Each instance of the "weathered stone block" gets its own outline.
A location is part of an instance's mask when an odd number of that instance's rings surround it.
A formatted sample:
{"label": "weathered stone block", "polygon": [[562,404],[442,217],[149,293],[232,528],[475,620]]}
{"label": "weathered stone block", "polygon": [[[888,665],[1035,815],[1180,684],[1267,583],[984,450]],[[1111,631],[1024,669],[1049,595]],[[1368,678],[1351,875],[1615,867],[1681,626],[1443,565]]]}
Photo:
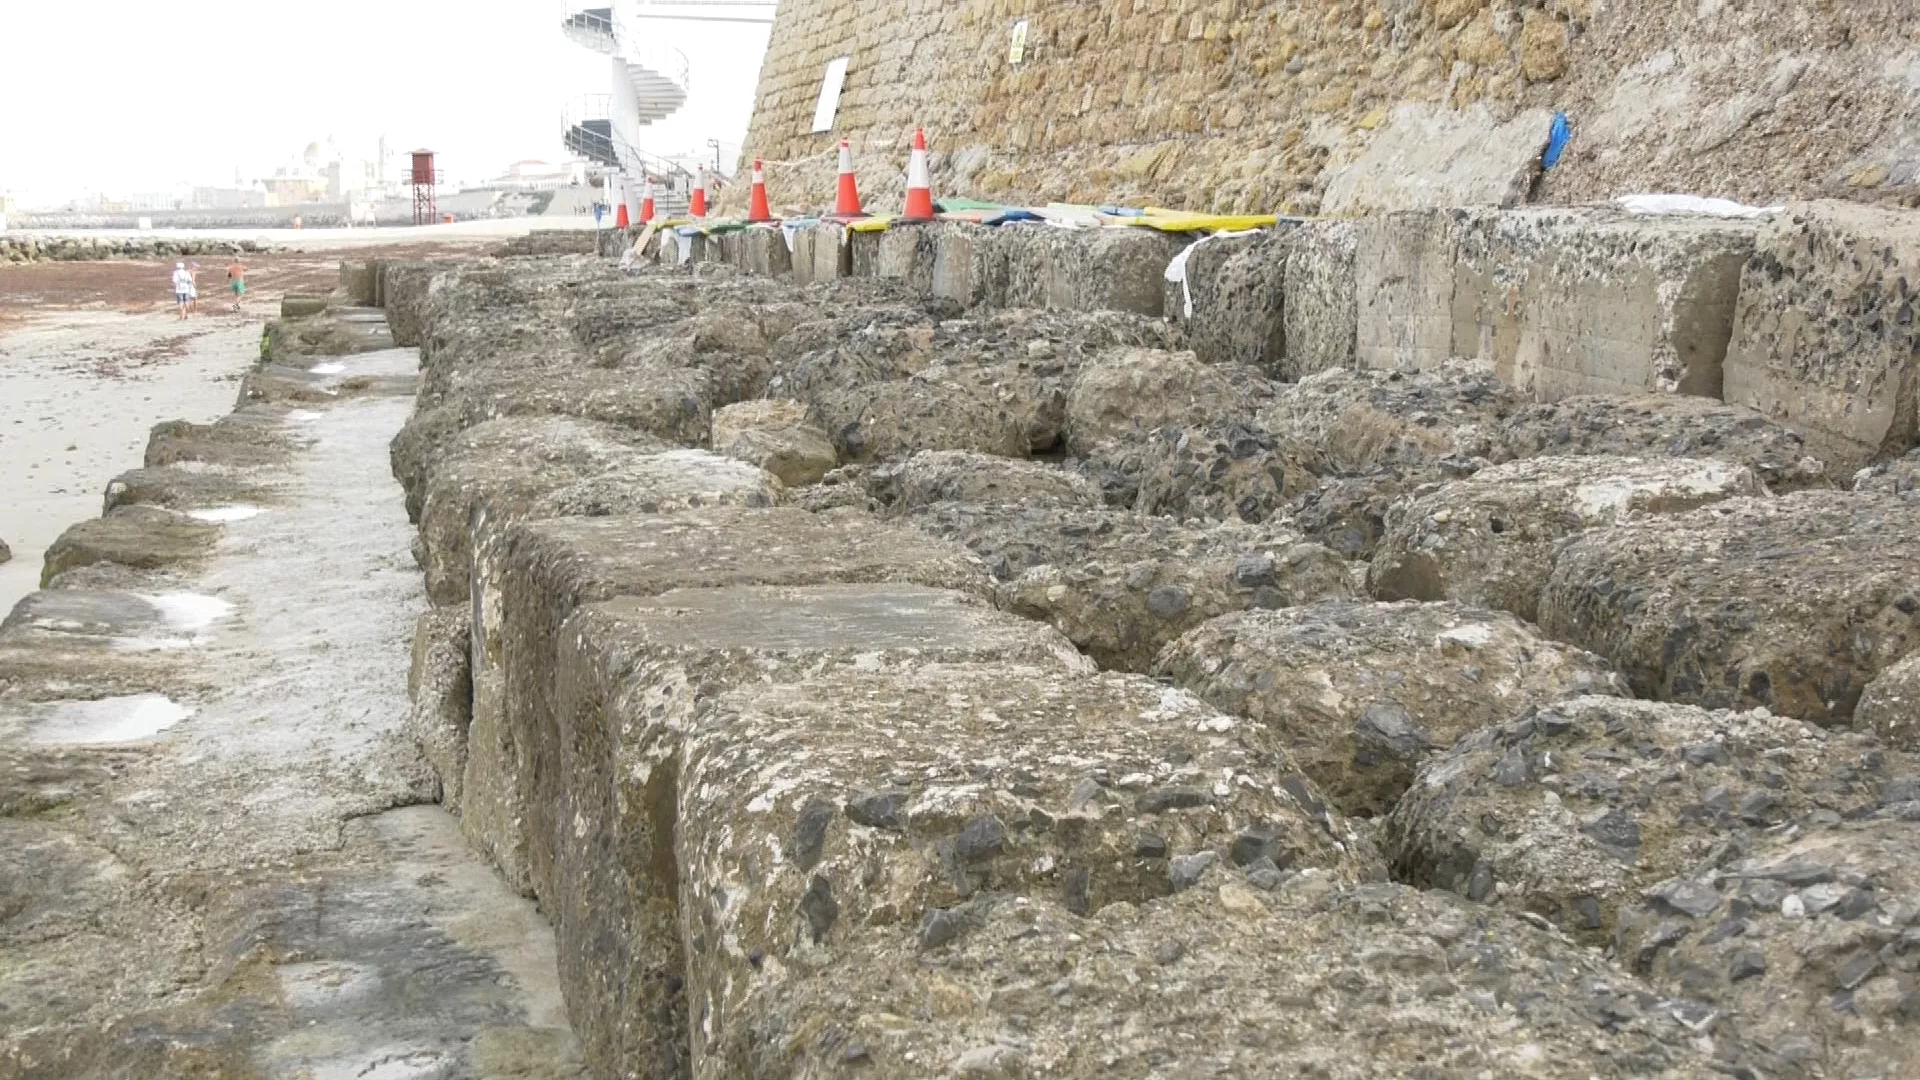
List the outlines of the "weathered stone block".
{"label": "weathered stone block", "polygon": [[1161,650],[1153,669],[1217,707],[1264,724],[1342,813],[1381,817],[1393,808],[1423,762],[1475,729],[1505,722],[1529,708],[1571,696],[1602,694],[1630,696],[1625,682],[1598,656],[1552,642],[1509,614],[1461,605],[1328,601],[1275,611],[1253,611],[1222,616],[1202,625]]}
{"label": "weathered stone block", "polygon": [[[1389,819],[1385,837],[1398,879],[1422,887],[1447,889],[1514,910],[1535,912],[1592,944],[1606,943],[1621,909],[1664,880],[1712,856],[1815,811],[1850,816],[1879,804],[1881,787],[1898,765],[1870,739],[1850,733],[1825,733],[1798,720],[1758,713],[1711,711],[1684,705],[1588,697],[1544,705],[1533,713],[1469,736],[1426,765]],[[1627,761],[1652,762],[1657,754],[1664,767],[1622,767]]]}
{"label": "weathered stone block", "polygon": [[1285,347],[1276,376],[1284,381],[1296,381],[1323,370],[1354,367],[1358,316],[1355,271],[1359,226],[1349,221],[1317,220],[1304,223],[1292,232],[1283,282],[1282,318]]}
{"label": "weathered stone block", "polygon": [[[1194,353],[1204,364],[1232,363],[1246,365],[1277,375],[1287,352],[1284,311],[1286,269],[1293,242],[1293,227],[1284,224],[1249,236],[1211,238],[1189,248],[1183,285],[1168,284],[1166,314],[1185,326]],[[1190,297],[1193,314],[1186,315],[1183,308]]]}
{"label": "weathered stone block", "polygon": [[428,609],[415,623],[408,679],[409,700],[408,729],[436,775],[440,788],[440,802],[450,813],[459,814],[468,754],[467,745],[472,713],[472,685],[470,661],[470,610],[463,604]]}
{"label": "weathered stone block", "polygon": [[879,235],[873,276],[883,280],[898,282],[915,295],[928,295],[934,292],[934,271],[937,241],[941,232],[936,226],[895,223]]}
{"label": "weathered stone block", "polygon": [[98,518],[74,524],[51,543],[45,553],[39,586],[47,589],[61,574],[98,563],[110,563],[138,570],[158,570],[195,566],[209,557],[220,534],[219,526],[168,510],[144,506],[122,506]]}
{"label": "weathered stone block", "polygon": [[1577,393],[1675,393],[1720,398],[1723,362],[1731,333],[1742,268],[1752,250],[1757,227],[1752,221],[1685,215],[1631,216],[1608,210],[1527,209],[1478,216],[1460,235],[1452,301],[1452,354],[1491,361],[1501,378],[1538,400],[1549,401]]}
{"label": "weathered stone block", "polygon": [[1394,506],[1386,516],[1387,529],[1373,557],[1368,581],[1374,597],[1383,600],[1447,600],[1504,610],[1534,622],[1559,542],[1589,529],[1649,515],[1677,513],[1734,497],[1767,495],[1765,485],[1745,467],[1712,461],[1602,457],[1550,457],[1495,465]]}
{"label": "weathered stone block", "polygon": [[1920,216],[1838,202],[1798,204],[1765,225],[1742,278],[1737,319],[1725,367],[1725,400],[1755,408],[1805,434],[1813,451],[1846,472],[1879,457],[1896,455],[1920,442],[1920,322],[1915,321],[1915,290],[1920,282]]}
{"label": "weathered stone block", "polygon": [[880,254],[886,232],[858,232],[848,229],[846,233],[848,276],[863,278],[875,278],[880,276]]}
{"label": "weathered stone block", "polygon": [[882,526],[863,516],[825,517],[783,508],[764,511],[722,508],[666,514],[571,517],[501,523],[478,538],[472,580],[474,713],[470,736],[463,823],[470,840],[492,858],[512,885],[527,891],[547,873],[543,865],[529,862],[528,836],[548,833],[552,806],[529,802],[523,779],[529,777],[536,733],[550,730],[553,658],[559,625],[582,603],[626,595],[654,595],[676,588],[894,581],[986,594],[985,574],[964,552],[904,529]]}
{"label": "weathered stone block", "polygon": [[735,403],[715,411],[712,424],[712,444],[715,452],[758,466],[778,477],[785,486],[796,487],[814,483],[837,465],[836,452],[825,431],[807,421],[807,408],[799,402],[784,400],[759,400]]}
{"label": "weathered stone block", "polygon": [[496,519],[526,516],[524,510],[559,488],[611,471],[623,463],[667,449],[663,444],[638,432],[597,423],[552,417],[530,417],[491,421],[463,431],[439,453],[426,473],[419,520],[428,595],[437,604],[458,604],[468,599],[474,513],[485,504]]}
{"label": "weathered stone block", "polygon": [[823,223],[802,231],[811,234],[813,244],[812,281],[827,281],[852,276],[851,249],[848,239],[849,235],[844,225],[836,223]]}
{"label": "weathered stone block", "polygon": [[1046,506],[980,507],[940,503],[909,519],[931,535],[957,540],[981,557],[999,580],[996,600],[1009,611],[1052,623],[1105,667],[1136,672],[1147,670],[1160,648],[1211,617],[1252,608],[1275,608],[1353,595],[1345,563],[1330,551],[1285,527],[1221,523],[1191,523],[1115,510],[1091,510]]}
{"label": "weathered stone block", "polygon": [[[1771,1075],[1892,1076],[1920,1073],[1920,1021],[1907,1006],[1914,991],[1904,938],[1920,900],[1920,863],[1913,858],[1913,814],[1920,803],[1889,804],[1870,821],[1814,821],[1803,827],[1770,831],[1722,857],[1702,860],[1620,912],[1614,955],[1661,990],[1726,1012],[1760,1068]],[[1920,779],[1910,775],[1884,786],[1911,799]]]}
{"label": "weathered stone block", "polygon": [[1357,313],[1355,352],[1359,368],[1416,372],[1436,368],[1453,356],[1452,305],[1461,234],[1485,213],[1465,210],[1423,210],[1383,214],[1365,218],[1357,224],[1354,272]]}
{"label": "weathered stone block", "polygon": [[793,268],[793,255],[787,245],[781,229],[777,227],[758,227],[739,234],[741,250],[739,265],[744,269],[759,276],[777,277],[790,275]]}
{"label": "weathered stone block", "polygon": [[[854,669],[900,677],[925,664],[1002,662],[1031,665],[1059,679],[1091,673],[1091,665],[1051,629],[1001,614],[962,594],[912,585],[855,584],[679,590],[657,597],[629,597],[583,606],[556,636],[552,728],[521,733],[521,739],[538,744],[534,758],[552,769],[533,773],[533,799],[553,801],[553,831],[532,836],[536,863],[553,868],[535,887],[559,943],[561,977],[575,1026],[598,1073],[611,1076],[680,1076],[687,1045],[686,967],[675,844],[683,802],[701,804],[697,779],[680,780],[685,738],[698,738],[714,699],[734,688],[823,677]],[[805,814],[787,857],[809,872],[820,859],[829,823]],[[841,899],[853,903],[851,881]]]}
{"label": "weathered stone block", "polygon": [[1688,513],[1664,515],[1588,532],[1560,549],[1540,601],[1540,624],[1551,636],[1589,648],[1614,662],[1642,696],[1720,707],[1757,707],[1827,725],[1846,724],[1868,682],[1920,647],[1913,583],[1920,564],[1910,539],[1920,527],[1920,503],[1898,496],[1803,490],[1780,498],[1731,500]]}
{"label": "weathered stone block", "polygon": [[1142,437],[1147,431],[1169,425],[1190,426],[1255,419],[1273,392],[1266,380],[1250,368],[1202,364],[1193,353],[1135,349],[1115,352],[1085,367],[1073,384],[1066,403],[1066,440],[1074,454],[1089,454],[1102,440]]}
{"label": "weathered stone block", "polygon": [[[1109,907],[1148,904],[1198,880],[1207,865],[1243,866],[1266,859],[1338,884],[1378,874],[1363,840],[1319,796],[1263,731],[1144,678],[1123,676],[1064,678],[1056,671],[995,663],[921,668],[896,674],[843,671],[803,682],[729,694],[686,737],[678,768],[681,917],[689,929],[688,990],[696,1079],[752,1075],[799,1050],[790,1034],[772,1035],[774,1019],[804,1025],[803,1047],[820,1040],[829,986],[867,996],[879,972],[866,966],[882,951],[902,951],[886,967],[905,972],[915,937],[931,952],[967,934],[973,907],[1028,896],[1097,918]],[[949,1060],[944,1055],[909,1067],[895,1063],[879,1075],[923,1077]],[[955,1003],[955,1019],[980,1009],[963,992]],[[892,1043],[876,1040],[874,1053],[894,1062]]]}
{"label": "weathered stone block", "polygon": [[1034,234],[1024,252],[1031,258],[1045,257],[1048,305],[1084,311],[1105,310],[1126,311],[1151,317],[1164,314],[1164,276],[1167,265],[1191,237],[1144,228],[1122,229],[1048,230]]}
{"label": "weathered stone block", "polygon": [[1022,247],[1026,239],[1022,229],[1012,226],[988,227],[946,222],[939,227],[934,239],[933,294],[970,306],[1008,307],[1011,253]]}
{"label": "weathered stone block", "polygon": [[1873,732],[1890,745],[1911,752],[1920,752],[1920,651],[1882,672],[1865,688],[1855,714],[1855,728]]}
{"label": "weathered stone block", "polygon": [[871,485],[893,512],[905,512],[945,501],[977,505],[1015,505],[1096,508],[1102,504],[1099,486],[1081,474],[1052,464],[984,455],[967,451],[925,451],[913,455],[900,465],[877,471]]}

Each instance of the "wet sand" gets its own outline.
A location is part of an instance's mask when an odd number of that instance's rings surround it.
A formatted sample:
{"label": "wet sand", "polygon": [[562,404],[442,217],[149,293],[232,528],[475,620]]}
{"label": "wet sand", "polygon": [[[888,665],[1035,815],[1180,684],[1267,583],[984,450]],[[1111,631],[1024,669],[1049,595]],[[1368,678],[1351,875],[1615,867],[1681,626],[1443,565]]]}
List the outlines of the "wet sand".
{"label": "wet sand", "polygon": [[[260,335],[286,292],[325,292],[335,286],[339,259],[355,257],[356,249],[337,248],[324,251],[268,253],[247,258],[250,294],[241,314],[228,313],[222,260],[201,259],[201,315],[182,323],[171,306],[168,262],[36,263],[0,268],[0,540],[11,546],[13,559],[0,565],[0,617],[37,585],[44,550],[68,525],[100,514],[105,486],[113,476],[141,465],[149,430],[155,423],[176,418],[207,423],[233,410],[241,375],[258,359]],[[362,249],[395,256],[485,250],[485,246],[425,242],[412,230],[390,230],[369,245],[369,230],[352,230]]]}

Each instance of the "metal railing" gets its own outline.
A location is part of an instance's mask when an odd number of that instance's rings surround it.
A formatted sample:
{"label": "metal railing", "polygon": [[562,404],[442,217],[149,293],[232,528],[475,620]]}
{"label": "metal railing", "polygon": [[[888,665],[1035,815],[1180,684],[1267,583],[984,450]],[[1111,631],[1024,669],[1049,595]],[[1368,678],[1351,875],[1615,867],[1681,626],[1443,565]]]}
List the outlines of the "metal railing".
{"label": "metal railing", "polygon": [[[610,111],[611,95],[586,95],[565,108],[561,114],[563,140],[572,140],[576,128],[591,131],[596,142],[603,142],[617,156],[621,168],[637,167],[662,180],[681,178],[691,182],[694,176],[692,171],[670,160],[641,149],[622,137],[612,125]],[[607,125],[604,133],[593,129],[600,124]],[[581,152],[568,141],[568,148]]]}

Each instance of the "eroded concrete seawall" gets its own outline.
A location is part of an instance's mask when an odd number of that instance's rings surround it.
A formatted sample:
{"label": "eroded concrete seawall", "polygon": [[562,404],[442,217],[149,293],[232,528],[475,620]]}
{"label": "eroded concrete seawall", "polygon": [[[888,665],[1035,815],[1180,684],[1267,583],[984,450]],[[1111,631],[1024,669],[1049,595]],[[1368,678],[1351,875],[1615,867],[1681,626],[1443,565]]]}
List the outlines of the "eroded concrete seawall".
{"label": "eroded concrete seawall", "polygon": [[[1769,1068],[1800,1046],[1742,967],[1617,963],[1584,946],[1657,931],[1672,896],[1697,911],[1752,910],[1767,878],[1718,873],[1713,858],[1789,859],[1780,825],[1874,888],[1851,901],[1906,920],[1917,884],[1892,852],[1918,784],[1910,740],[1845,731],[1863,683],[1898,677],[1920,634],[1902,615],[1917,511],[1905,495],[1793,489],[1833,486],[1796,434],[1758,413],[1654,382],[1676,299],[1644,281],[1681,279],[1753,233],[1716,224],[1651,247],[1619,241],[1612,221],[1446,219],[1455,254],[1429,308],[1448,341],[1491,342],[1483,362],[1362,368],[1356,358],[1367,223],[1322,223],[1203,246],[1193,319],[1166,320],[1165,262],[1185,240],[1152,234],[926,228],[865,237],[755,230],[693,239],[685,267],[568,256],[375,267],[395,337],[424,351],[417,410],[393,446],[435,608],[417,627],[412,723],[470,843],[553,920],[569,1016],[596,1076],[1142,1076],[1201,1070],[1250,1076],[1368,1076],[1499,1067],[1537,1077],[1686,1075]],[[1808,1002],[1833,1063],[1911,1059],[1901,968],[1857,970],[1873,1023],[1824,1009],[1841,937],[1816,969],[1778,963],[1765,993]],[[1579,342],[1565,309],[1646,308],[1601,344],[1643,376],[1545,403],[1495,374],[1508,337]],[[1617,760],[1650,746],[1688,765],[1687,784],[1570,790],[1542,754]],[[1582,257],[1632,272],[1582,292],[1562,263],[1487,271],[1538,228],[1576,229]],[[1486,274],[1533,300],[1527,317],[1456,300]],[[1722,1011],[1667,1008],[1684,987]],[[1467,224],[1493,254],[1459,260]],[[1862,610],[1884,631],[1869,642],[1849,630]],[[1763,761],[1778,787],[1743,794]],[[1201,323],[1245,303],[1227,333]]]}
{"label": "eroded concrete seawall", "polygon": [[1335,369],[1428,372],[1461,360],[1483,362],[1502,380],[1538,402],[1590,394],[1682,394],[1745,404],[1797,429],[1838,469],[1849,470],[1916,445],[1912,281],[1920,280],[1919,221],[1914,214],[1824,201],[1798,205],[1765,221],[1692,215],[1632,215],[1613,207],[1422,210],[1345,220],[1286,222],[1253,236],[1209,238],[1186,255],[1184,281],[1166,281],[1167,263],[1197,238],[1142,229],[1081,231],[944,223],[861,234],[830,223],[802,228],[787,237],[774,228],[651,242],[651,254],[663,264],[718,262],[803,284],[847,277],[877,279],[969,307],[1108,309],[1166,318],[1185,327],[1202,362],[1248,364],[1284,382]]}

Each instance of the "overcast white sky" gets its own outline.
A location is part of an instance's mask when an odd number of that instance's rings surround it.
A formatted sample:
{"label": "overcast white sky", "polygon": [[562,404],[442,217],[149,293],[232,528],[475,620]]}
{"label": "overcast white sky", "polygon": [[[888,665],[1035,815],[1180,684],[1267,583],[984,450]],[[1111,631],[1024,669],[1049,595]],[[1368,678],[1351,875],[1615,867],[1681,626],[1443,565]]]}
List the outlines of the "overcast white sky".
{"label": "overcast white sky", "polygon": [[[521,159],[561,160],[560,113],[575,98],[608,92],[609,61],[569,42],[558,29],[564,6],[554,0],[238,0],[202,4],[161,0],[0,0],[0,190],[34,202],[101,190],[116,194],[163,191],[181,183],[231,185],[237,167],[248,180],[294,158],[311,141],[333,136],[348,157],[370,156],[383,133],[395,151],[430,146],[451,179],[482,179]],[[693,93],[685,110],[657,125],[645,148],[662,154],[692,150],[715,136],[737,147],[749,119],[767,26],[649,20],[645,24],[689,56]]]}

